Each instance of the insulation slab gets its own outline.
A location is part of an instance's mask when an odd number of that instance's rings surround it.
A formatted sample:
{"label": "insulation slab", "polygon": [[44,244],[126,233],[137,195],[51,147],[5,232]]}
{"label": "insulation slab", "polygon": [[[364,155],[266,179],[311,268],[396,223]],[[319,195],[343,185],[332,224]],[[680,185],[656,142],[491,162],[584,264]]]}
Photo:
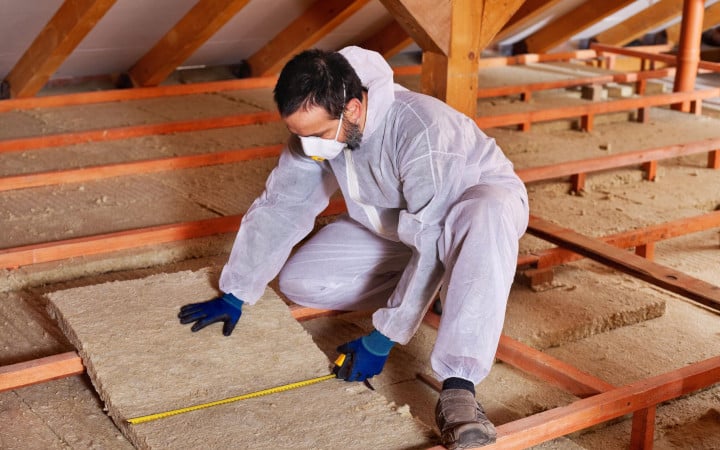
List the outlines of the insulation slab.
{"label": "insulation slab", "polygon": [[330,371],[331,363],[314,344],[311,337],[292,317],[285,303],[269,288],[257,305],[246,307],[234,333],[229,337],[222,336],[219,323],[195,333],[178,323],[177,312],[183,304],[208,300],[218,294],[211,281],[217,277],[208,270],[155,275],[143,279],[107,283],[49,293],[49,309],[70,341],[76,346],[91,379],[110,416],[130,441],[138,448],[377,448],[400,449],[425,448],[433,444],[428,429],[406,412],[360,384],[333,379],[314,385],[182,414],[136,425],[127,424],[127,419],[218,400],[325,375]]}

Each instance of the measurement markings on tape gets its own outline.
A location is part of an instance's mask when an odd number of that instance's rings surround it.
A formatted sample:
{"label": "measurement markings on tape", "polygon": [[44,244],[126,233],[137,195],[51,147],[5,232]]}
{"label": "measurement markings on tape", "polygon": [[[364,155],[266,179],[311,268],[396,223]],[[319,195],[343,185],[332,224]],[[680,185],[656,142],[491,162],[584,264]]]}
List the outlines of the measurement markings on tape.
{"label": "measurement markings on tape", "polygon": [[133,424],[139,424],[164,418],[188,412],[199,410],[252,398],[258,397],[290,390],[310,385],[331,379],[336,378],[336,374],[332,374],[301,381],[237,396],[178,409],[127,419],[127,422]]}

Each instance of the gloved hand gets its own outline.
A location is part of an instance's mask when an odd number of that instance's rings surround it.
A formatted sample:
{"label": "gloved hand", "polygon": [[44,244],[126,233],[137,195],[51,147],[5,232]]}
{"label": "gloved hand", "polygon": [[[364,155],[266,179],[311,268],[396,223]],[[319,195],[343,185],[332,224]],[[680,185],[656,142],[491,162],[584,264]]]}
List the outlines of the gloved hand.
{"label": "gloved hand", "polygon": [[368,335],[342,345],[337,348],[337,351],[345,355],[344,361],[339,365],[335,365],[334,372],[337,377],[349,381],[364,381],[381,372],[394,342],[375,329],[373,332]]}
{"label": "gloved hand", "polygon": [[205,302],[189,304],[182,306],[178,315],[181,324],[186,324],[192,322],[197,322],[191,327],[191,331],[195,332],[210,324],[221,321],[225,323],[222,331],[224,336],[230,336],[242,314],[242,306],[244,302],[228,292],[227,294]]}

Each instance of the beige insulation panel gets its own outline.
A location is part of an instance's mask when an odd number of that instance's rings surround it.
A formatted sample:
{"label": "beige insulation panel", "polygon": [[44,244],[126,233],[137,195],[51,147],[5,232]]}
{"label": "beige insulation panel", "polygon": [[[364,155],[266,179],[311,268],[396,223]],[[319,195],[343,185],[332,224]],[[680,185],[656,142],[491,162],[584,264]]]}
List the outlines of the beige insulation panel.
{"label": "beige insulation panel", "polygon": [[54,292],[48,295],[50,311],[81,356],[92,381],[110,416],[136,447],[164,449],[199,448],[358,448],[412,449],[430,447],[433,443],[429,431],[403,408],[398,408],[361,384],[332,379],[315,385],[177,415],[136,425],[127,424],[127,419],[213,401],[325,375],[330,371],[331,363],[314,344],[310,335],[292,317],[285,303],[269,288],[257,305],[245,307],[238,326],[230,337],[223,337],[218,323],[196,333],[179,324],[176,313],[183,304],[211,299],[218,293],[213,283],[217,276],[208,270],[155,275],[142,279],[114,282]]}

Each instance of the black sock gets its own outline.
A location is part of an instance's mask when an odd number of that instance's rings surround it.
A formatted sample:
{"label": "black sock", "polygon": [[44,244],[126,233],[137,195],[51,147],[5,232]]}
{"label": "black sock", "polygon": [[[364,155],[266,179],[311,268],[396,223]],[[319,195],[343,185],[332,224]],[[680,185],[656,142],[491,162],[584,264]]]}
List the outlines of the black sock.
{"label": "black sock", "polygon": [[443,390],[450,389],[463,389],[468,391],[475,395],[475,386],[471,381],[461,378],[456,377],[452,377],[444,380],[442,387]]}

